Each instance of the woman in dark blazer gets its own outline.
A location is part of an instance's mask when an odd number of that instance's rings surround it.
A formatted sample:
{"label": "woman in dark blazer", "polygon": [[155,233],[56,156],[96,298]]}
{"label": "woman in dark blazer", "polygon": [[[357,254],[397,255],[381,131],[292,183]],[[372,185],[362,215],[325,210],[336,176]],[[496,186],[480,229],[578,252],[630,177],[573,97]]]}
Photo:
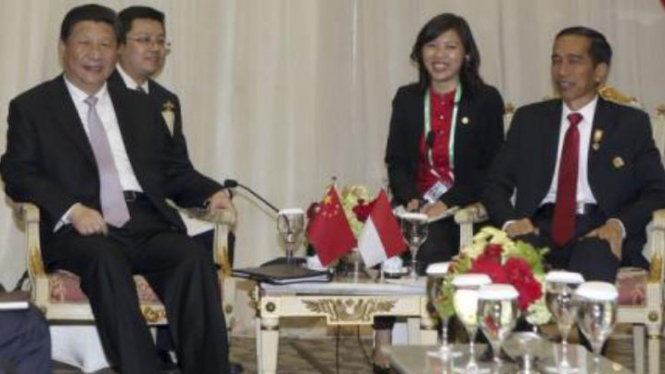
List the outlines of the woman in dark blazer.
{"label": "woman in dark blazer", "polygon": [[[467,22],[461,17],[447,13],[436,16],[422,28],[412,49],[411,59],[419,68],[419,82],[399,88],[394,98],[392,115],[385,159],[394,202],[411,211],[420,211],[434,217],[455,206],[461,207],[479,201],[485,182],[487,170],[503,141],[503,121],[504,103],[497,89],[484,83],[479,74],[480,55]],[[451,217],[430,223],[428,238],[418,251],[418,270],[421,274],[430,263],[450,260],[459,250],[459,228]],[[380,319],[375,325],[377,332],[377,347],[390,338],[384,329],[391,326],[390,320],[384,325]],[[375,364],[382,367],[388,362],[375,350]],[[376,365],[375,372],[383,372]]]}

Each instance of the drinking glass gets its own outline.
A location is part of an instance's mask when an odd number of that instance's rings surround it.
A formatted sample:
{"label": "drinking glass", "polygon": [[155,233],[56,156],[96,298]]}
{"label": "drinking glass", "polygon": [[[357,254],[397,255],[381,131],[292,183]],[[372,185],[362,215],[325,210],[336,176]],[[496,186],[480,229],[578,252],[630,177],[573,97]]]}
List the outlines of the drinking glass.
{"label": "drinking glass", "polygon": [[490,343],[493,353],[493,361],[498,371],[502,364],[500,357],[501,348],[504,341],[515,327],[519,316],[518,293],[514,286],[506,284],[489,284],[481,287],[478,294],[478,313],[479,323],[481,330],[485,335]]}
{"label": "drinking glass", "polygon": [[574,324],[577,312],[577,306],[573,298],[574,293],[578,286],[584,282],[583,276],[578,273],[563,271],[550,271],[546,276],[546,304],[556,323],[561,337],[561,346],[562,350],[560,363],[556,366],[546,368],[547,371],[573,374],[580,370],[571,366],[568,360],[568,337],[573,324]]}
{"label": "drinking glass", "polygon": [[292,208],[288,209],[283,209],[278,212],[277,221],[277,229],[285,244],[287,263],[289,266],[293,265],[293,254],[301,244],[303,239],[305,227],[305,214],[303,210],[298,208]]}
{"label": "drinking glass", "polygon": [[462,274],[454,277],[452,282],[454,290],[453,301],[455,312],[459,320],[463,325],[469,337],[469,361],[466,366],[465,373],[477,373],[484,372],[480,368],[475,357],[475,338],[478,328],[478,296],[480,287],[491,283],[491,279],[485,274]]}
{"label": "drinking glass", "polygon": [[614,285],[606,282],[586,282],[579,286],[575,292],[574,299],[578,306],[577,319],[577,323],[584,335],[590,343],[595,354],[594,359],[596,370],[598,370],[600,361],[600,356],[603,345],[614,329],[617,321],[617,305],[618,291]]}
{"label": "drinking glass", "polygon": [[426,270],[427,276],[427,290],[429,299],[437,314],[440,320],[442,341],[441,347],[437,350],[428,352],[428,354],[438,357],[444,360],[448,359],[454,356],[459,356],[461,352],[454,352],[452,347],[448,342],[448,332],[449,316],[446,312],[445,307],[445,299],[446,278],[450,262],[437,263],[430,264]]}
{"label": "drinking glass", "polygon": [[418,213],[403,213],[400,217],[402,233],[409,248],[411,253],[411,264],[410,275],[414,281],[417,279],[417,263],[416,258],[419,247],[424,243],[427,238],[428,232],[428,217],[426,214]]}

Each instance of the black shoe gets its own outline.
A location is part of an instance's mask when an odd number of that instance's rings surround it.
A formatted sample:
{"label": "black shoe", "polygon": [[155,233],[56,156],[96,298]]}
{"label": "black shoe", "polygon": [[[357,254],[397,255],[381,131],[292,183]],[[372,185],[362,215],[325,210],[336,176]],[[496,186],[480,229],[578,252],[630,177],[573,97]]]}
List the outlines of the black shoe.
{"label": "black shoe", "polygon": [[230,362],[229,365],[229,374],[239,374],[243,373],[243,367],[242,365],[238,363]]}
{"label": "black shoe", "polygon": [[384,367],[374,364],[372,364],[372,369],[374,374],[389,374],[391,373],[391,369],[388,365],[388,367]]}

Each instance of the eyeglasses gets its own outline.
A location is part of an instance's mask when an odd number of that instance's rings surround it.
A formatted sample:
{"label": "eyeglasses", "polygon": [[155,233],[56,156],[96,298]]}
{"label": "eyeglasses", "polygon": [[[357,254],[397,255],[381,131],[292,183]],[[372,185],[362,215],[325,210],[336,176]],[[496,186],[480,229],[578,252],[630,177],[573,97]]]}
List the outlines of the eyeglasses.
{"label": "eyeglasses", "polygon": [[165,40],[165,38],[160,36],[156,36],[142,35],[143,36],[131,37],[127,36],[127,39],[136,42],[145,47],[152,46],[153,44],[158,46],[158,47],[167,49],[167,50],[171,48],[171,43]]}

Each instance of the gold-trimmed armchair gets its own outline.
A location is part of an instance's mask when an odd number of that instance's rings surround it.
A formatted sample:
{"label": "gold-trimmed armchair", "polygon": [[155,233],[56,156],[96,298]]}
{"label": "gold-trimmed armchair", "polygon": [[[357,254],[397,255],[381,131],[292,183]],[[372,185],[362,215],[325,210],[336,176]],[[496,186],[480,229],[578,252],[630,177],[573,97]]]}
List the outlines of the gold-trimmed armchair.
{"label": "gold-trimmed armchair", "polygon": [[[49,321],[84,323],[95,321],[87,299],[79,287],[79,280],[77,276],[66,271],[58,270],[52,273],[46,273],[42,258],[39,229],[40,211],[33,203],[11,203],[18,218],[23,224],[25,232],[27,248],[27,266],[31,287],[32,302],[43,311]],[[203,215],[196,211],[189,211],[195,218],[204,220],[214,224],[214,245],[213,256],[215,264],[219,267],[218,277],[222,291],[222,304],[228,328],[232,327],[234,316],[235,280],[231,276],[231,266],[228,259],[227,237],[229,230],[235,223],[236,218],[233,212],[225,210],[221,210],[210,214]],[[141,310],[146,320],[149,325],[161,325],[168,324],[164,307],[143,277],[137,274],[135,277]]]}

